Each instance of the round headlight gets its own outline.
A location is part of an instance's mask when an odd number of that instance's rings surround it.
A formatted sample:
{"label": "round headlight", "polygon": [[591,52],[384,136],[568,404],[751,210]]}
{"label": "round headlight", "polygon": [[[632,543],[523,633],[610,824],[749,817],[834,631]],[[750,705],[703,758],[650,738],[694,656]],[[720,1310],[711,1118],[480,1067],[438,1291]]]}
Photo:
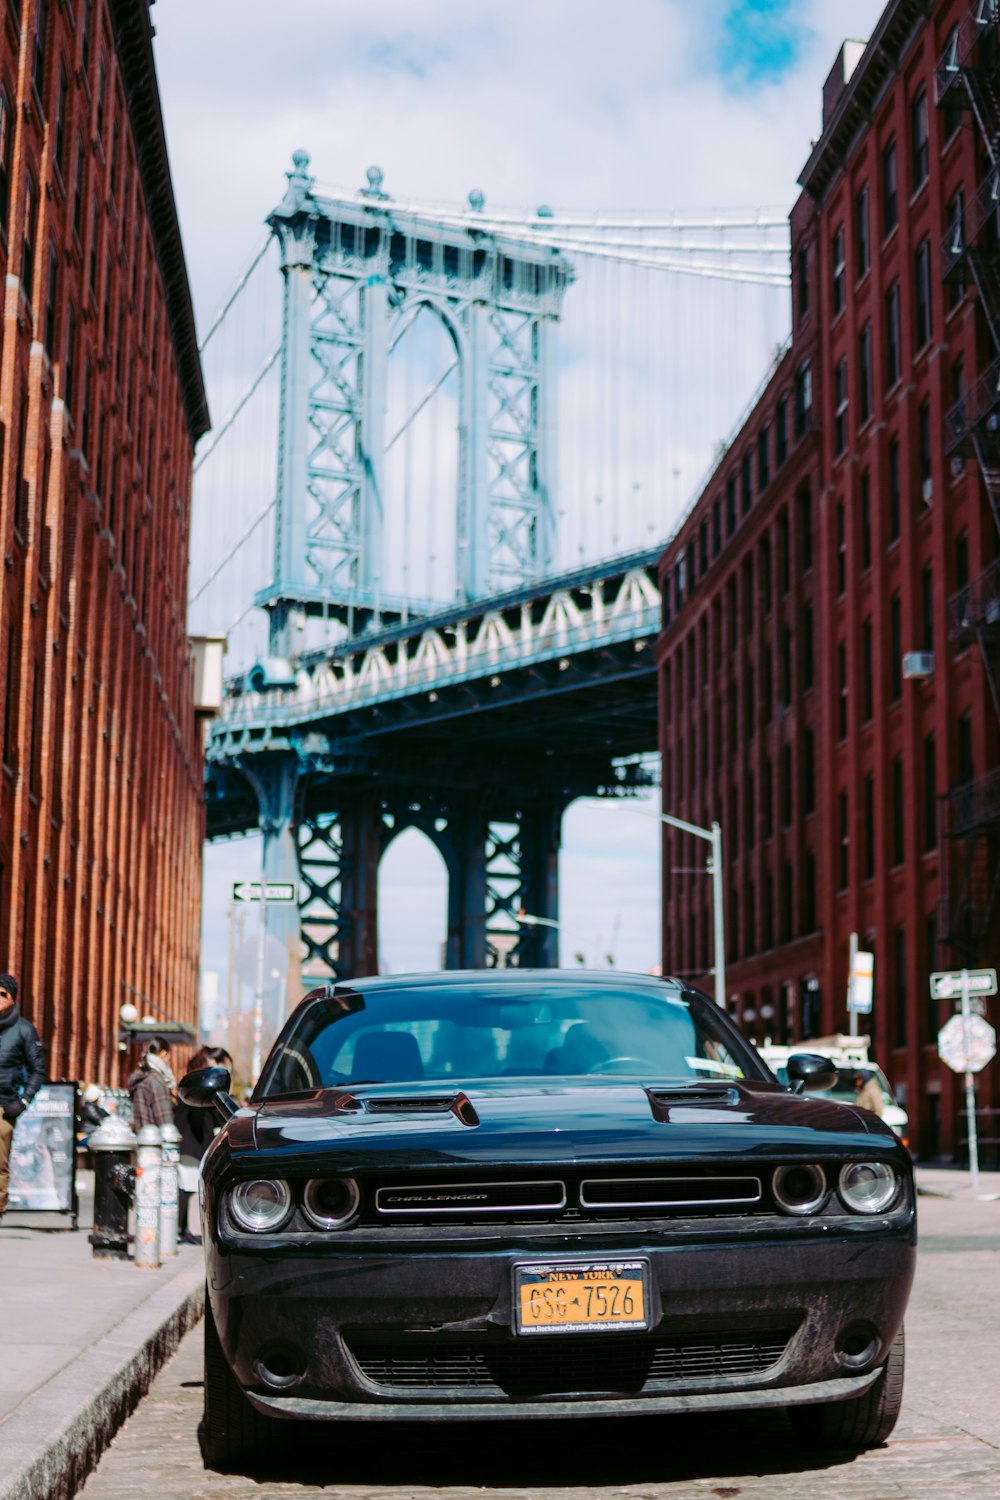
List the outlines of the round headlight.
{"label": "round headlight", "polygon": [[820,1166],[808,1163],[800,1164],[779,1165],[772,1175],[772,1192],[778,1207],[785,1213],[797,1215],[808,1215],[819,1211],[826,1199],[828,1191],[825,1174]]}
{"label": "round headlight", "polygon": [[287,1183],[280,1179],[258,1179],[240,1183],[230,1191],[229,1204],[233,1217],[241,1228],[256,1233],[270,1232],[279,1228],[288,1219],[292,1206],[292,1196]]}
{"label": "round headlight", "polygon": [[864,1214],[877,1214],[886,1210],[897,1196],[898,1178],[895,1170],[890,1164],[881,1162],[862,1162],[845,1164],[839,1173],[838,1194],[845,1206],[853,1212]]}
{"label": "round headlight", "polygon": [[306,1186],[303,1198],[303,1207],[306,1217],[319,1229],[338,1229],[343,1227],[355,1217],[360,1203],[360,1194],[356,1181],[352,1178],[311,1179]]}

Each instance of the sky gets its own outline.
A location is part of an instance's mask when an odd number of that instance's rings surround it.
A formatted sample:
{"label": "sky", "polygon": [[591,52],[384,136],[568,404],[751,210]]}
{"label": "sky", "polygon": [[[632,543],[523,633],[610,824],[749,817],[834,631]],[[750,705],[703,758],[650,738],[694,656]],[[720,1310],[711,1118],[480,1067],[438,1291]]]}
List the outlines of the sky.
{"label": "sky", "polygon": [[[670,211],[677,209],[790,208],[798,191],[795,180],[820,129],[821,87],[845,37],[868,37],[883,7],[874,0],[595,0],[325,0],[158,0],[153,9],[156,57],[177,202],[199,327],[205,330],[262,236],[262,218],[280,198],[292,151],[303,146],[321,183],[361,187],[369,164],[380,164],[388,190],[400,197],[463,203],[470,188],[480,187],[493,207]],[[659,962],[659,829],[653,803],[609,809],[576,803],[565,816],[561,871],[563,963],[581,951],[589,962],[645,970]],[[403,835],[384,861],[379,884],[383,962],[395,971],[435,967],[444,924],[444,876],[436,854],[415,835]],[[206,850],[203,961],[226,993],[230,884],[252,872],[260,857],[258,840],[244,839]],[[696,372],[709,393],[712,371]]]}

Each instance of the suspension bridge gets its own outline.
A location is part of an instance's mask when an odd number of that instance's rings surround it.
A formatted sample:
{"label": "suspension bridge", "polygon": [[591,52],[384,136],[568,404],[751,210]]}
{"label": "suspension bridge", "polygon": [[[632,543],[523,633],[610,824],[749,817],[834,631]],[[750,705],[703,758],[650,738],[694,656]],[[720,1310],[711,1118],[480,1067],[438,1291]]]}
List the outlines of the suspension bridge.
{"label": "suspension bridge", "polygon": [[261,830],[265,880],[295,882],[299,907],[267,909],[265,921],[305,980],[373,972],[377,966],[377,888],[380,857],[404,828],[418,827],[440,851],[448,873],[447,966],[557,961],[559,828],[564,809],[578,796],[628,796],[652,780],[645,756],[657,749],[654,644],[661,620],[656,563],[682,509],[787,329],[788,221],[778,214],[620,215],[492,212],[476,189],[461,208],[391,198],[376,167],[356,193],[320,189],[300,151],[264,239],[205,335],[202,352],[217,425],[196,455],[190,630],[228,639],[225,706],[209,730],[206,761],[209,838]]}

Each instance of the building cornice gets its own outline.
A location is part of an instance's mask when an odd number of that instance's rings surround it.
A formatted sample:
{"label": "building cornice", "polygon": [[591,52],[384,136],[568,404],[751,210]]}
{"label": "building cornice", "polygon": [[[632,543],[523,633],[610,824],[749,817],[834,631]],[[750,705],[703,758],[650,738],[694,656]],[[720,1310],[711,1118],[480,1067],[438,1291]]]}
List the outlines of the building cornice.
{"label": "building cornice", "polygon": [[898,68],[916,29],[932,10],[935,0],[890,0],[883,13],[828,123],[816,143],[797,181],[817,202],[822,201],[835,178],[845,166],[859,134],[870,124],[872,112]]}
{"label": "building cornice", "polygon": [[109,0],[109,9],[129,117],[132,126],[139,169],[156,256],[162,274],[171,335],[177,359],[183,402],[192,443],[210,428],[210,419],[199,352],[191,293],[172,182],[152,44],[153,29],[150,21],[148,0]]}

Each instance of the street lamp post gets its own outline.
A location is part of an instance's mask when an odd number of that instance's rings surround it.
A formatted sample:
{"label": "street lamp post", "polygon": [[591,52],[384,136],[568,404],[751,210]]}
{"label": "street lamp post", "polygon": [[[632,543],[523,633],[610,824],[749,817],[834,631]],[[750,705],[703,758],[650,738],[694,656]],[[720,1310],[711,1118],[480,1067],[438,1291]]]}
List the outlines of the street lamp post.
{"label": "street lamp post", "polygon": [[715,1002],[724,1008],[726,1003],[723,872],[722,857],[722,835],[720,823],[715,820],[708,829],[665,813],[658,813],[660,821],[711,843],[711,856],[708,868],[712,875],[713,883],[714,946],[715,966]]}

